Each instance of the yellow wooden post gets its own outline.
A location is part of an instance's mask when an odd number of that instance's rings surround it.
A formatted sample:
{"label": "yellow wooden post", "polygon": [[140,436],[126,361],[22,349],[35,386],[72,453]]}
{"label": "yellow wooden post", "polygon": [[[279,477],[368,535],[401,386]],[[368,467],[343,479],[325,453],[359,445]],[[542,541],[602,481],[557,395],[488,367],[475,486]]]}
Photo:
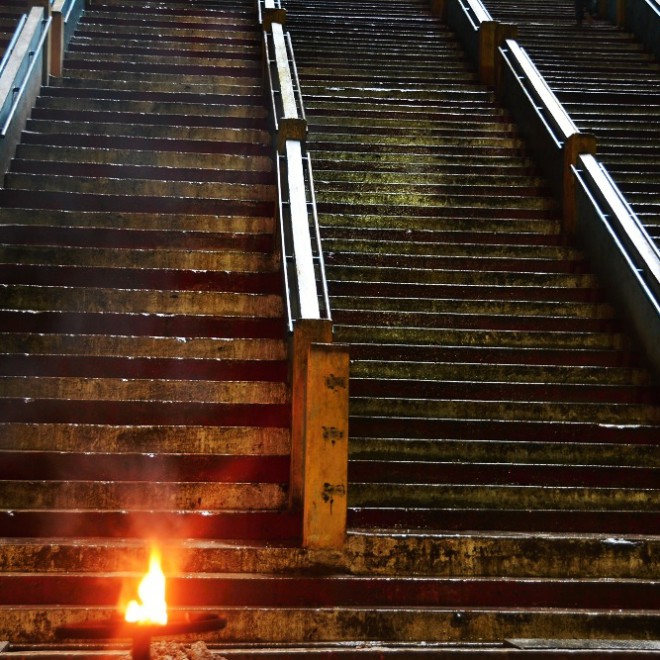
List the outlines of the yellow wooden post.
{"label": "yellow wooden post", "polygon": [[64,45],[64,18],[62,12],[62,4],[58,3],[54,8],[51,15],[52,19],[51,27],[50,74],[56,77],[61,77],[63,73]]}
{"label": "yellow wooden post", "polygon": [[480,24],[479,31],[479,59],[478,68],[480,81],[490,87],[494,87],[495,83],[495,56],[497,45],[496,41],[497,33],[497,23],[493,21],[485,21]]}
{"label": "yellow wooden post", "polygon": [[595,136],[585,133],[573,133],[566,141],[564,147],[563,178],[563,225],[564,233],[570,235],[574,234],[576,225],[576,200],[575,192],[576,180],[571,167],[576,164],[579,155],[587,153],[594,155],[597,147]]}
{"label": "yellow wooden post", "polygon": [[626,0],[617,0],[616,5],[616,24],[620,27],[626,28]]}
{"label": "yellow wooden post", "polygon": [[304,488],[303,477],[304,438],[306,400],[306,394],[307,366],[310,347],[313,343],[332,343],[332,325],[331,321],[317,319],[302,319],[295,322],[290,350],[292,370],[291,376],[292,398],[291,455],[290,464],[290,507],[302,509]]}
{"label": "yellow wooden post", "polygon": [[439,18],[444,22],[446,21],[446,0],[431,0],[431,8],[433,15]]}
{"label": "yellow wooden post", "polygon": [[313,548],[341,548],[344,542],[346,527],[347,504],[348,418],[349,357],[346,347],[338,344],[312,344],[308,355],[307,376],[307,402],[305,420],[303,535],[303,546]]}

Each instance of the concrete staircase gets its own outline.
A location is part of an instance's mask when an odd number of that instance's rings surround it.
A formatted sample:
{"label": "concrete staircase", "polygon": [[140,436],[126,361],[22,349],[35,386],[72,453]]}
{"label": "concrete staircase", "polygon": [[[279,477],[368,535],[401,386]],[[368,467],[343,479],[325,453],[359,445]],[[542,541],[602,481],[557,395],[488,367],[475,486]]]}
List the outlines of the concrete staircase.
{"label": "concrete staircase", "polygon": [[65,77],[44,88],[0,194],[2,245],[2,389],[0,545],[0,639],[10,640],[9,657],[120,657],[127,644],[62,644],[53,633],[60,623],[103,620],[114,613],[120,591],[146,568],[146,537],[161,536],[171,604],[178,613],[226,615],[227,629],[204,637],[217,653],[231,658],[299,656],[427,656],[448,658],[557,657],[559,653],[511,647],[506,638],[605,640],[571,653],[573,657],[600,657],[609,643],[635,641],[607,656],[629,658],[657,635],[658,485],[660,409],[653,383],[579,251],[563,244],[554,202],[510,123],[488,91],[476,85],[454,38],[431,17],[425,1],[356,2],[347,17],[341,1],[287,3],[306,102],[337,337],[352,345],[350,531],[341,551],[313,551],[300,548],[298,516],[287,510],[289,401],[278,255],[273,242],[274,180],[262,92],[258,34],[252,2],[223,0],[201,4],[98,0],[87,11],[66,58]]}
{"label": "concrete staircase", "polygon": [[[657,544],[660,418],[657,388],[581,253],[560,236],[558,208],[504,112],[496,105],[492,93],[475,83],[453,36],[431,17],[428,2],[356,2],[348,12],[342,2],[309,3],[295,0],[286,3],[310,126],[309,148],[314,162],[316,188],[337,340],[349,343],[352,356],[349,485],[349,526],[355,531],[422,536],[429,549],[458,570],[504,577],[522,572],[542,585],[558,584],[548,577],[592,575],[605,583],[622,568],[609,565],[593,571],[601,551],[610,543],[649,548]],[[536,635],[594,636],[593,629],[569,630],[538,627]],[[503,543],[500,558],[490,565],[472,543],[483,549],[488,542]],[[638,617],[630,598],[616,614],[602,601],[597,615]],[[579,627],[597,611],[577,604],[572,621]],[[568,541],[576,551],[551,551],[543,544]],[[647,579],[633,569],[629,574],[640,588]],[[621,632],[612,635],[655,636],[652,631]],[[453,542],[459,560],[448,559]]]}
{"label": "concrete staircase", "polygon": [[600,18],[577,28],[572,0],[559,0],[551,3],[533,0],[523,4],[506,0],[487,0],[485,4],[494,19],[517,24],[519,28],[519,40],[532,57],[536,65],[580,129],[596,136],[598,144],[598,155],[652,237],[660,246],[660,172],[660,63],[635,40],[634,36]]}

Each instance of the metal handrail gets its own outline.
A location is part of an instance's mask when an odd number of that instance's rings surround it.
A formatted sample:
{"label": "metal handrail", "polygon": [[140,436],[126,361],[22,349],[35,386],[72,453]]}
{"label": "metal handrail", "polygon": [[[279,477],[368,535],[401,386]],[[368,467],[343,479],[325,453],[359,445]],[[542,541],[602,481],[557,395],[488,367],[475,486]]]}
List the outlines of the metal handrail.
{"label": "metal handrail", "polygon": [[7,134],[19,106],[20,102],[31,79],[32,74],[35,65],[38,60],[37,53],[43,51],[45,42],[47,38],[52,20],[49,16],[40,20],[40,28],[41,32],[37,44],[26,55],[28,64],[20,78],[15,81],[12,90],[12,98],[11,107],[0,131],[0,136],[4,138]]}
{"label": "metal handrail", "polygon": [[286,32],[285,37],[287,48],[289,65],[291,69],[293,89],[300,118],[306,122],[306,118],[304,106],[302,98],[302,92],[297,68],[293,54],[293,46],[290,33]]}
{"label": "metal handrail", "polygon": [[14,49],[27,20],[27,15],[23,13],[15,29],[11,39],[6,49],[0,65],[0,76],[3,73]]}
{"label": "metal handrail", "polygon": [[293,333],[294,324],[293,311],[291,301],[291,286],[289,274],[289,268],[290,262],[293,258],[287,243],[288,232],[286,231],[284,207],[286,203],[283,198],[283,186],[281,185],[282,177],[281,165],[280,164],[281,157],[278,156],[275,160],[276,168],[276,174],[278,185],[278,204],[279,232],[280,246],[282,258],[282,269],[284,290],[285,292],[284,300],[286,311],[286,323],[289,334]]}
{"label": "metal handrail", "polygon": [[501,52],[506,64],[516,77],[535,108],[538,115],[547,126],[551,135],[560,148],[570,136],[579,133],[579,130],[546,82],[525,50],[517,41],[509,39],[505,41],[505,45]]}
{"label": "metal handrail", "polygon": [[585,154],[579,157],[579,167],[573,169],[578,180],[602,212],[603,216],[625,248],[635,268],[658,301],[660,301],[660,252],[641,221],[626,200],[604,166],[591,155]]}
{"label": "metal handrail", "polygon": [[470,21],[474,29],[478,30],[482,22],[488,22],[493,20],[487,9],[481,1],[482,0],[458,0],[465,14]]}
{"label": "metal handrail", "polygon": [[575,190],[576,202],[579,211],[576,231],[589,254],[602,280],[607,287],[629,325],[634,331],[639,344],[656,374],[660,377],[660,287],[660,253],[634,212],[610,177],[603,165],[597,161],[593,155],[585,154],[580,156],[572,170],[577,183]]}
{"label": "metal handrail", "polygon": [[278,189],[278,207],[283,276],[286,299],[287,328],[291,334],[297,320],[330,320],[330,301],[322,249],[311,160],[304,147],[306,132],[306,119],[299,76],[295,62],[291,37],[278,21],[263,26],[264,59],[273,115],[272,120],[277,142],[276,169]]}
{"label": "metal handrail", "polygon": [[271,67],[274,61],[271,56],[268,34],[265,30],[263,36],[264,57],[266,73],[268,81],[268,89],[270,94],[272,114],[272,119],[275,133],[277,133],[279,128],[277,106],[275,98],[277,93],[279,93],[272,74]]}
{"label": "metal handrail", "polygon": [[321,285],[321,295],[323,302],[321,316],[326,320],[332,320],[329,292],[325,266],[317,208],[312,166],[311,157],[308,153],[303,157],[307,165],[307,178],[309,199],[308,206],[312,220],[312,227],[314,240],[313,247],[314,260],[318,267],[319,278]]}

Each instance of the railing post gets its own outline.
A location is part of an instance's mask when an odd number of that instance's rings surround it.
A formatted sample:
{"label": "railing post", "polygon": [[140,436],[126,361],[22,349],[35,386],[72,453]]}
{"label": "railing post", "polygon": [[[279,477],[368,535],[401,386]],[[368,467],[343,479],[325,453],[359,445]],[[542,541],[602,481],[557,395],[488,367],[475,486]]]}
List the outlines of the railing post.
{"label": "railing post", "polygon": [[306,382],[304,474],[303,543],[306,548],[341,548],[345,539],[347,508],[348,415],[349,360],[346,347],[335,344],[311,344],[308,352]]}
{"label": "railing post", "polygon": [[312,344],[327,343],[332,343],[332,325],[330,321],[315,319],[299,319],[295,323],[290,346],[292,370],[291,376],[292,398],[291,460],[290,469],[290,505],[294,508],[303,509],[304,489],[305,426],[307,401],[307,382],[308,358]]}
{"label": "railing post", "polygon": [[64,28],[64,18],[62,9],[64,0],[58,0],[53,7],[51,14],[52,18],[51,29],[50,58],[50,73],[55,77],[61,77],[63,73],[63,65],[65,45]]}
{"label": "railing post", "polygon": [[438,17],[441,21],[446,22],[447,0],[431,0],[431,9],[434,16]]}
{"label": "railing post", "polygon": [[573,168],[577,163],[581,154],[595,154],[597,147],[596,138],[592,134],[580,133],[574,133],[565,140],[563,151],[563,230],[565,235],[574,235],[576,230],[577,211],[576,200],[576,187],[577,183]]}

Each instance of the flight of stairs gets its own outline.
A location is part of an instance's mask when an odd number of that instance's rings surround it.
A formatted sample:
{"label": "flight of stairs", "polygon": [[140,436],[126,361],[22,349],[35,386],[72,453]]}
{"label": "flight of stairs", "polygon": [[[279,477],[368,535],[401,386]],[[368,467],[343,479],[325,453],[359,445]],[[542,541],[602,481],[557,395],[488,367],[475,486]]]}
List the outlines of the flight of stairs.
{"label": "flight of stairs", "polygon": [[493,19],[518,25],[519,41],[533,59],[537,67],[581,131],[595,135],[597,140],[597,154],[659,247],[660,239],[660,63],[636,41],[633,35],[600,18],[577,28],[573,0],[557,0],[551,3],[540,0],[530,0],[523,4],[510,0],[484,0]]}
{"label": "flight of stairs", "polygon": [[[455,571],[506,578],[513,574],[538,581],[539,594],[559,576],[579,580],[588,574],[605,585],[622,570],[622,565],[599,563],[598,553],[618,539],[621,547],[657,547],[660,518],[660,413],[658,390],[583,256],[560,235],[558,207],[493,93],[476,83],[453,36],[431,16],[429,2],[353,2],[349,12],[339,0],[314,3],[290,0],[287,9],[310,129],[309,148],[312,157],[336,339],[351,346],[349,526],[355,534],[419,534]],[[638,619],[640,601],[632,596],[591,607],[574,604],[586,627],[577,635],[597,636],[586,624],[594,613]],[[656,578],[630,564],[626,570],[635,588],[657,590]],[[502,554],[497,560],[479,553],[493,538]],[[657,636],[652,629],[622,632],[613,624],[610,635]],[[576,543],[570,551],[549,550],[561,540]],[[455,543],[458,560],[450,562],[446,548]],[[577,634],[561,627],[553,633],[563,637]],[[485,603],[477,593],[472,604],[477,609]],[[558,604],[540,600],[549,612]],[[540,624],[538,635],[551,633]]]}
{"label": "flight of stairs", "polygon": [[[143,558],[123,565],[123,571],[145,569],[144,555],[151,536],[205,547],[226,539],[299,545],[300,517],[288,511],[290,407],[280,265],[274,237],[275,184],[270,134],[263,102],[260,35],[252,3],[168,4],[110,0],[96,3],[86,13],[67,53],[64,76],[42,90],[0,194],[1,271],[0,449],[0,564],[4,568],[0,637],[15,642],[53,638],[53,625],[29,608],[46,606],[47,571],[76,571],[77,562],[40,561],[40,557],[73,544],[84,555],[99,546],[118,571],[126,554]],[[104,611],[113,607],[95,587],[100,567],[93,560],[80,569],[94,574],[84,579],[84,589]],[[67,598],[66,588],[56,602],[75,608],[88,601]],[[62,606],[52,615],[62,622],[68,615]],[[30,578],[43,585],[33,592]]]}
{"label": "flight of stairs", "polygon": [[[556,206],[504,114],[467,71],[455,39],[431,17],[425,1],[356,2],[346,17],[342,1],[286,3],[306,101],[337,338],[351,344],[351,523],[345,548],[332,552],[299,548],[297,516],[286,511],[289,442],[288,395],[280,278],[273,238],[274,181],[262,93],[257,30],[253,2],[147,3],[130,0],[98,0],[87,12],[65,61],[65,77],[43,90],[0,196],[3,242],[2,500],[0,522],[0,640],[9,639],[14,657],[93,657],[99,645],[65,646],[53,634],[60,623],[103,620],[114,612],[118,593],[146,567],[147,535],[160,531],[172,605],[180,612],[225,615],[228,628],[205,637],[219,655],[233,658],[299,656],[543,657],[505,647],[505,638],[653,638],[660,614],[655,601],[660,538],[645,533],[657,527],[658,415],[655,392],[581,255],[561,242]],[[124,654],[126,645],[114,641],[103,657]],[[512,186],[499,205],[492,192]],[[372,64],[387,45],[387,64]]]}

